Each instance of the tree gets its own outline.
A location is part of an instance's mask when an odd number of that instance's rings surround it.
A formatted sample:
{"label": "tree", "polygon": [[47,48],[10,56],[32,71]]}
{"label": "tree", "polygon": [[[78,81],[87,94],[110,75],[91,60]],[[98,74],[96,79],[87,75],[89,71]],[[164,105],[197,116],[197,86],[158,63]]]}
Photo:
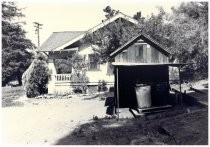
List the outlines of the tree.
{"label": "tree", "polygon": [[73,68],[72,76],[71,77],[71,81],[74,86],[73,87],[73,92],[78,93],[86,93],[87,91],[87,84],[89,81],[88,76],[87,78],[86,73],[88,66],[87,60],[86,62],[83,56],[78,54],[77,52],[76,54],[74,54],[72,58],[68,58],[68,64],[72,66]]}
{"label": "tree", "polygon": [[62,74],[71,73],[72,72],[72,68],[70,63],[68,62],[68,58],[66,57],[67,58],[60,59],[56,59],[54,60],[55,62],[56,73],[58,74]]}
{"label": "tree", "polygon": [[106,13],[105,17],[108,19],[112,17],[118,13],[120,11],[117,11],[113,9],[109,6],[108,6],[104,9],[102,10]]}
{"label": "tree", "polygon": [[[153,14],[145,19],[145,18],[141,16],[141,12],[140,11],[135,14],[134,17],[139,23],[136,25],[132,25],[128,22],[122,19],[117,20],[92,33],[87,34],[85,40],[91,44],[92,44],[94,49],[98,56],[96,56],[100,62],[105,62],[111,60],[109,57],[110,53],[120,47],[132,37],[137,35],[143,33],[149,36],[158,42],[163,46],[168,48],[173,54],[169,61],[174,61],[174,59],[178,59],[182,63],[187,63],[191,62],[196,63],[185,66],[186,70],[198,73],[202,75],[207,76],[208,70],[208,2],[189,2],[187,3],[183,3],[176,8],[172,8],[172,13],[166,13],[162,7],[158,7],[159,13],[155,15]],[[104,17],[109,18],[115,15],[117,11],[108,6],[103,11],[107,13]]]}
{"label": "tree", "polygon": [[173,26],[171,24],[167,23],[166,24],[168,17],[169,14],[165,12],[163,8],[162,7],[158,7],[159,13],[155,15],[155,14],[152,13],[151,16],[146,19],[139,29],[144,33],[149,36],[153,39],[159,43],[163,46],[165,47],[169,47],[169,49],[172,45],[172,43],[169,37],[171,35]]}
{"label": "tree", "polygon": [[26,92],[27,97],[31,98],[43,94],[47,93],[47,86],[49,75],[49,71],[47,63],[47,56],[43,53],[38,53],[33,61],[29,67],[23,74],[22,78],[24,89]]}
{"label": "tree", "polygon": [[22,22],[17,22],[17,18],[25,17],[24,16],[21,12],[21,11],[14,2],[3,2],[2,5],[2,86],[4,86],[9,82],[12,80],[18,80],[18,81],[21,86],[22,83],[21,78],[23,73],[29,66],[32,60],[33,53],[27,51],[27,49],[31,49],[35,48],[34,44],[28,39],[27,39],[25,35],[26,33],[23,29],[21,23],[24,23]]}
{"label": "tree", "polygon": [[208,3],[206,2],[189,2],[187,3],[182,3],[179,7],[171,9],[173,10],[173,12],[169,20],[173,26],[173,33],[170,37],[173,43],[174,42],[173,46],[175,55],[180,61],[186,63],[191,62],[195,63],[188,66],[188,70],[192,70],[194,72],[198,73],[203,76],[207,77],[208,69]]}
{"label": "tree", "polygon": [[[122,19],[118,19],[114,21],[101,28],[94,32],[91,32],[87,33],[85,38],[83,41],[86,43],[90,43],[92,46],[97,56],[95,56],[98,60],[98,62],[102,63],[111,60],[109,57],[110,53],[114,51],[114,50],[118,48],[126,42],[132,37],[136,35],[136,26],[132,23],[126,20]],[[119,12],[109,7],[111,6],[107,6],[104,10],[106,19],[107,18],[109,18],[117,14]]]}

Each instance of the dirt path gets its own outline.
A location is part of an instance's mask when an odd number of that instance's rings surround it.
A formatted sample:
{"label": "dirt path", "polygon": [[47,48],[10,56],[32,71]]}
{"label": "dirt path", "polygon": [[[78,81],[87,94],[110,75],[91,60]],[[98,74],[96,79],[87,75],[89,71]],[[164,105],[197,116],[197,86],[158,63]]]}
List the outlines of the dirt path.
{"label": "dirt path", "polygon": [[81,124],[92,120],[94,114],[99,117],[104,117],[105,113],[104,101],[99,100],[99,98],[89,100],[85,100],[77,97],[78,98],[64,99],[51,99],[47,100],[43,99],[37,99],[39,100],[34,99],[27,102],[25,100],[24,103],[25,105],[22,107],[7,107],[2,109],[2,124],[3,128],[2,131],[3,143],[8,144],[53,144],[73,130],[75,127]]}

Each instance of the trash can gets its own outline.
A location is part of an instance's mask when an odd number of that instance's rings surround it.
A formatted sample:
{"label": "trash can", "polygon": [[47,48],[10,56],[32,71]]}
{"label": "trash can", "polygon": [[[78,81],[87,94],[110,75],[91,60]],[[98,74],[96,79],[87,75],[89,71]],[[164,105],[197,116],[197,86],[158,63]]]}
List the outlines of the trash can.
{"label": "trash can", "polygon": [[137,84],[135,88],[137,101],[138,105],[138,108],[147,108],[151,107],[151,87],[150,85],[138,84],[138,86]]}

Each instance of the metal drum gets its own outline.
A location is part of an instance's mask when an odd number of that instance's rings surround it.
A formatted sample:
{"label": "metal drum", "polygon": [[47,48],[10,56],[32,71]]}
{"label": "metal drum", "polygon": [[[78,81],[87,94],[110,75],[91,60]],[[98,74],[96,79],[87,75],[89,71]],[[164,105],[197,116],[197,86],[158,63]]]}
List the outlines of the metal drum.
{"label": "metal drum", "polygon": [[147,85],[145,85],[139,84],[138,86],[137,84],[135,88],[137,100],[138,106],[140,108],[147,108],[151,107],[152,103],[151,105],[151,86]]}

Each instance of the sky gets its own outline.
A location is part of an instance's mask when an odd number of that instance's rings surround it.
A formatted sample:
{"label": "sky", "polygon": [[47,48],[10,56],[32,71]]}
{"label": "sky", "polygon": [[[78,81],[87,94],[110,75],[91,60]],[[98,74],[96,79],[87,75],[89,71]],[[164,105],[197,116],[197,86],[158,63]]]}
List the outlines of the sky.
{"label": "sky", "polygon": [[157,6],[162,6],[166,12],[171,12],[171,6],[177,6],[181,1],[169,0],[96,0],[55,0],[51,1],[43,0],[42,1],[38,0],[34,1],[35,0],[16,0],[19,7],[24,9],[21,11],[25,14],[25,18],[21,18],[27,23],[22,27],[26,30],[27,34],[26,33],[27,38],[31,39],[33,43],[37,45],[37,34],[35,34],[35,28],[33,22],[38,22],[44,25],[40,31],[40,45],[54,32],[65,31],[85,31],[95,26],[100,23],[105,18],[105,14],[103,10],[106,6],[110,6],[110,7],[132,17],[136,12],[141,11],[142,16],[146,17],[152,13],[157,14],[158,12]]}

